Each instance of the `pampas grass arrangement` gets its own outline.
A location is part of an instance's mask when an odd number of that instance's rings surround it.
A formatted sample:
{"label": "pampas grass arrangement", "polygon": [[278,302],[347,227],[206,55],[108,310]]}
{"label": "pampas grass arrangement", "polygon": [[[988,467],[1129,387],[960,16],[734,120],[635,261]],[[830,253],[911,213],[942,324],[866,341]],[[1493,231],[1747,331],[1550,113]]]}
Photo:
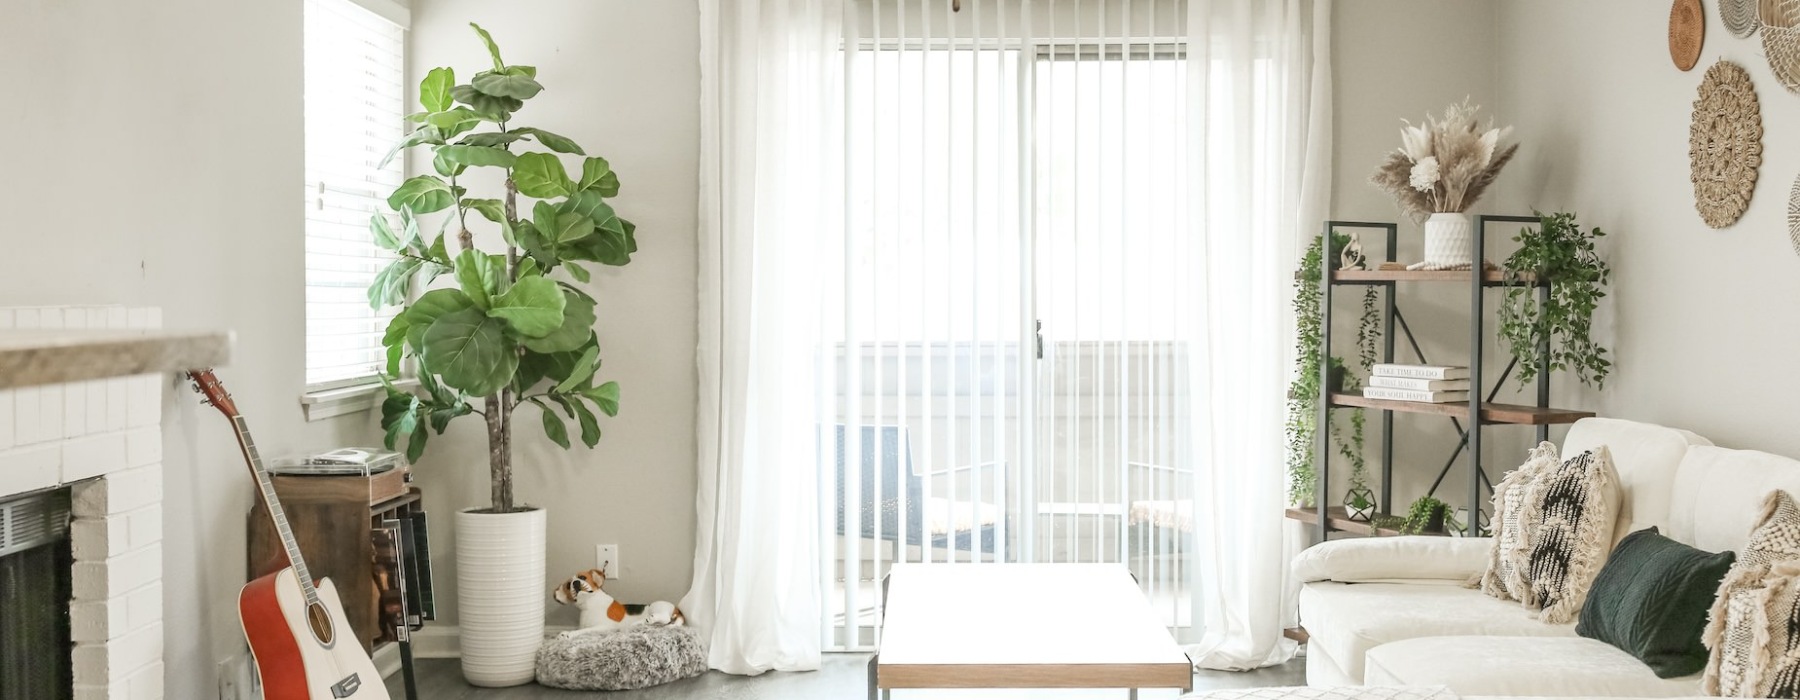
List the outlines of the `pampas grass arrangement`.
{"label": "pampas grass arrangement", "polygon": [[1441,118],[1428,117],[1418,126],[1403,121],[1402,148],[1391,153],[1370,178],[1370,182],[1395,198],[1403,213],[1417,223],[1423,223],[1432,213],[1465,213],[1480,197],[1514,155],[1518,147],[1517,143],[1502,145],[1512,131],[1511,127],[1495,128],[1490,119],[1484,130],[1476,117],[1480,109],[1466,100],[1445,109]]}

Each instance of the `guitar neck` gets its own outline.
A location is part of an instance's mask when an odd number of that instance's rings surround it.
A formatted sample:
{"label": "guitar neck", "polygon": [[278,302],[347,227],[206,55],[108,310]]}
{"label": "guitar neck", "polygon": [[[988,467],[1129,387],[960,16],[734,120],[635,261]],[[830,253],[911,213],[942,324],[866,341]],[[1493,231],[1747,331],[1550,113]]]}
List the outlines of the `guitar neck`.
{"label": "guitar neck", "polygon": [[310,605],[318,602],[316,589],[275,489],[270,475],[263,463],[244,418],[235,416],[231,419],[246,462],[258,486],[259,494],[270,516],[273,525],[283,545],[289,564],[294,570],[306,600]]}

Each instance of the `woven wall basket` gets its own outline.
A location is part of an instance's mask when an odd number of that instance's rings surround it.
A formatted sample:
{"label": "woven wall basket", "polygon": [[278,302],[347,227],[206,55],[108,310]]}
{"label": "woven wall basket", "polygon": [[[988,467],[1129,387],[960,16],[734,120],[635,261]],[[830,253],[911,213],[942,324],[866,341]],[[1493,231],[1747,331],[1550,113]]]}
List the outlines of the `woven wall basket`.
{"label": "woven wall basket", "polygon": [[1689,71],[1697,64],[1704,41],[1705,18],[1699,0],[1675,0],[1672,4],[1668,32],[1668,41],[1671,58],[1678,70]]}
{"label": "woven wall basket", "polygon": [[1717,5],[1724,26],[1729,33],[1738,38],[1747,38],[1757,32],[1760,26],[1758,15],[1758,0],[1718,0]]}
{"label": "woven wall basket", "polygon": [[1788,208],[1788,226],[1791,241],[1797,254],[1800,254],[1800,177],[1797,177],[1790,194],[1790,200]]}
{"label": "woven wall basket", "polygon": [[1729,61],[1721,60],[1708,69],[1694,101],[1690,133],[1690,176],[1694,188],[1696,209],[1709,228],[1724,228],[1736,222],[1748,207],[1762,160],[1762,127],[1758,100],[1749,75],[1742,67]]}
{"label": "woven wall basket", "polygon": [[1760,33],[1765,55],[1774,75],[1789,91],[1800,93],[1800,0],[1762,0],[1759,4],[1759,16],[1762,26]]}

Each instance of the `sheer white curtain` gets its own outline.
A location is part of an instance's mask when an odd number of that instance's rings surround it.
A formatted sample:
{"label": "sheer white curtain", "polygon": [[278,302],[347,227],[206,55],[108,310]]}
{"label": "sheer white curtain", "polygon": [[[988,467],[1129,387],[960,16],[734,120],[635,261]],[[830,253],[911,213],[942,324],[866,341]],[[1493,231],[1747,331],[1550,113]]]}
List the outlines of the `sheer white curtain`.
{"label": "sheer white curtain", "polygon": [[1189,302],[1201,333],[1190,360],[1195,409],[1192,430],[1200,578],[1205,587],[1199,613],[1205,620],[1204,638],[1189,651],[1199,667],[1238,670],[1278,663],[1293,656],[1295,643],[1284,639],[1290,542],[1283,519],[1283,407],[1292,323],[1287,306],[1295,259],[1328,205],[1330,166],[1329,0],[1191,2],[1187,19],[1188,51],[1190,264],[1196,279]]}
{"label": "sheer white curtain", "polygon": [[699,536],[694,587],[683,607],[710,638],[713,666],[732,672],[815,668],[821,648],[865,648],[879,639],[878,578],[896,560],[970,566],[1009,561],[1107,561],[1129,565],[1202,667],[1245,669],[1287,660],[1282,455],[1291,273],[1303,240],[1323,214],[1329,171],[1328,0],[964,0],[959,13],[946,0],[703,0]]}
{"label": "sheer white curtain", "polygon": [[834,0],[702,0],[702,153],[697,543],[693,586],[680,605],[709,642],[711,666],[732,673],[817,669],[820,662],[818,449],[820,419],[813,352],[819,340],[822,292],[818,270],[830,256],[843,196],[834,193],[841,170],[841,111],[840,6]]}

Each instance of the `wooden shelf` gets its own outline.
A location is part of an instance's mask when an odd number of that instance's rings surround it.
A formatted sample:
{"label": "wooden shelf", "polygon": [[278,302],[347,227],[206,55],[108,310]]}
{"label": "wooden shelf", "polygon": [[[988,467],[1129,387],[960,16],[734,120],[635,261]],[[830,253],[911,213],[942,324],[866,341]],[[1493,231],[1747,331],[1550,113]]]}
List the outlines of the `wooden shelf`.
{"label": "wooden shelf", "polygon": [[[1377,528],[1368,522],[1352,520],[1347,516],[1347,510],[1343,507],[1330,507],[1326,509],[1327,525],[1330,530],[1362,535],[1394,536],[1402,534],[1399,530],[1392,528]],[[1290,507],[1285,512],[1286,518],[1312,524],[1318,523],[1318,512],[1316,508],[1308,507]],[[1418,533],[1427,535],[1446,536],[1446,533]]]}
{"label": "wooden shelf", "polygon": [[[1333,283],[1338,284],[1369,284],[1393,282],[1456,282],[1468,284],[1471,271],[1464,270],[1338,270],[1333,272]],[[1515,282],[1507,280],[1504,270],[1487,270],[1483,276],[1483,286],[1533,286],[1537,284],[1537,276],[1532,274],[1522,275],[1520,281]]]}
{"label": "wooden shelf", "polygon": [[[1547,425],[1572,423],[1583,418],[1596,416],[1595,412],[1557,408],[1541,408],[1533,406],[1495,403],[1484,403],[1482,407],[1482,420],[1487,423],[1522,425]],[[1470,405],[1465,401],[1446,403],[1429,403],[1369,398],[1354,394],[1335,393],[1330,396],[1334,406],[1365,408],[1380,410],[1451,416],[1467,419]]]}

